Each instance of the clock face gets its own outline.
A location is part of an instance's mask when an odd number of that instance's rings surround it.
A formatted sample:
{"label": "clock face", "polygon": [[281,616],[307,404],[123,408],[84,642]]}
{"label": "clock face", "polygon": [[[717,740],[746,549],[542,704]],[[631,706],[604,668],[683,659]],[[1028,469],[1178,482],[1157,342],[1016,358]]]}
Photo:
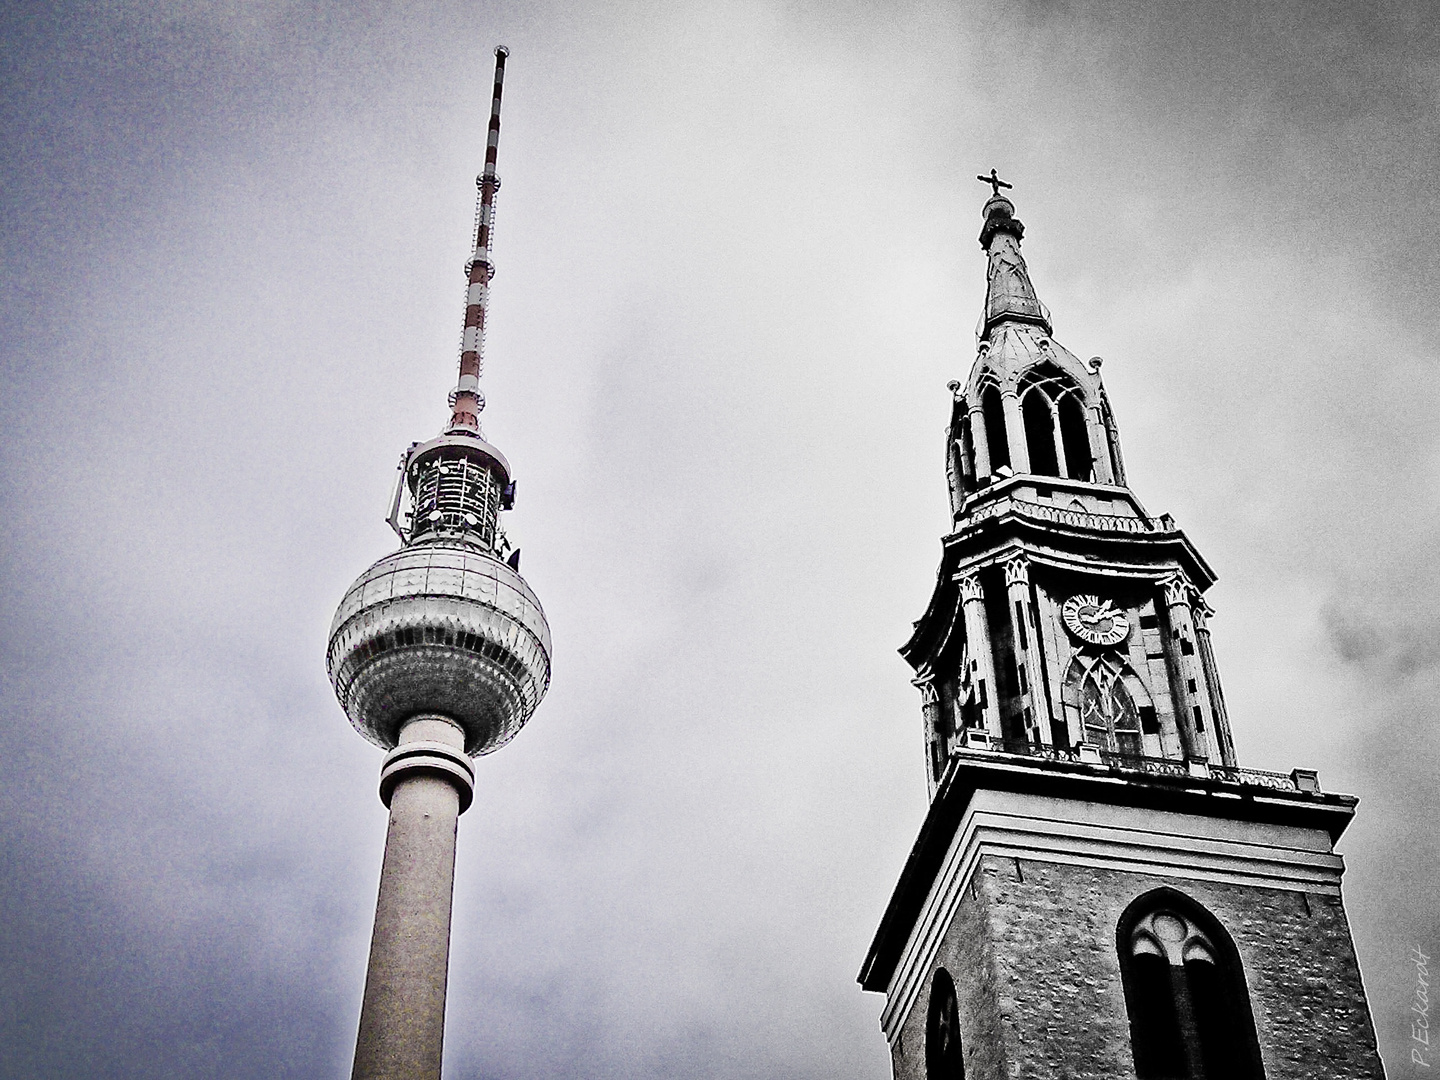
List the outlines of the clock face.
{"label": "clock face", "polygon": [[1112,602],[1091,594],[1078,594],[1067,599],[1062,607],[1062,616],[1066,626],[1075,636],[1091,644],[1110,646],[1125,640],[1129,633],[1130,625],[1125,614],[1115,608]]}

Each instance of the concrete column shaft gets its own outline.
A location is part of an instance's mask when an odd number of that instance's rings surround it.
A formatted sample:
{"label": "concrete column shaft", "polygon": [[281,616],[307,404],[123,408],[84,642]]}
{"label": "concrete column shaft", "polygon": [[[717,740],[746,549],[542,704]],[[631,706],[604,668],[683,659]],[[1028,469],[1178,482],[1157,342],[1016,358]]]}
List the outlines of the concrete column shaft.
{"label": "concrete column shaft", "polygon": [[[353,1080],[439,1080],[441,1072],[457,825],[461,798],[455,782],[442,775],[418,770],[401,777],[391,791],[390,816],[352,1076]],[[407,725],[400,742],[448,742],[463,747],[463,734],[447,722],[428,719]]]}

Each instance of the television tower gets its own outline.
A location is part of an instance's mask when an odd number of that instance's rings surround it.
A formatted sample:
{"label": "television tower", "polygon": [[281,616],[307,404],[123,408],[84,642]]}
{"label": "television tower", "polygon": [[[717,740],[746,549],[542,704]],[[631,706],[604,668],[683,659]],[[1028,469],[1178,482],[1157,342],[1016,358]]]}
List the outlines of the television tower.
{"label": "television tower", "polygon": [[451,418],[441,434],[403,453],[388,520],[403,545],[368,568],[347,591],[331,624],[327,668],[339,702],[357,731],[386,750],[378,786],[389,820],[352,1080],[439,1080],[441,1068],[457,822],[473,798],[473,758],[501,747],[528,721],[549,686],[551,643],[549,629],[537,598],[518,572],[519,559],[498,525],[498,514],[514,505],[515,484],[507,460],[483,437],[478,420],[485,401],[479,387],[491,261],[501,96],[507,49],[498,47],[473,253],[467,265],[468,289],[458,381],[450,396]]}

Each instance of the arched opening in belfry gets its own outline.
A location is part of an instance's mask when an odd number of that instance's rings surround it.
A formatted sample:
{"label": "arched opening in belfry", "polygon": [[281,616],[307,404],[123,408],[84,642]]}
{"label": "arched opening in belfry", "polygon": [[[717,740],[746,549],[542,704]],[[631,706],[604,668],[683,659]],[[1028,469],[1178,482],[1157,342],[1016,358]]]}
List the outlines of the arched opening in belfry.
{"label": "arched opening in belfry", "polygon": [[1089,481],[1093,475],[1093,453],[1091,448],[1083,398],[1080,388],[1054,364],[1047,361],[1036,365],[1025,374],[1020,383],[1021,414],[1032,474],[1060,476]]}
{"label": "arched opening in belfry", "polygon": [[1030,471],[1036,474],[1052,476],[1060,475],[1055,438],[1055,425],[1050,399],[1037,387],[1025,394],[1022,403],[1022,414],[1030,462]]}
{"label": "arched opening in belfry", "polygon": [[1217,919],[1189,897],[1173,889],[1161,888],[1139,897],[1126,909],[1116,930],[1137,1080],[1263,1080],[1264,1075],[1246,983],[1237,949]]}
{"label": "arched opening in belfry", "polygon": [[981,395],[982,411],[992,473],[1002,467],[1010,467],[1011,461],[1006,435],[1004,410],[1002,398],[999,388],[992,383],[987,383]]}
{"label": "arched opening in belfry", "polygon": [[1067,475],[1072,479],[1087,481],[1091,480],[1093,462],[1088,429],[1082,404],[1074,393],[1065,393],[1058,400],[1057,413],[1065,458]]}

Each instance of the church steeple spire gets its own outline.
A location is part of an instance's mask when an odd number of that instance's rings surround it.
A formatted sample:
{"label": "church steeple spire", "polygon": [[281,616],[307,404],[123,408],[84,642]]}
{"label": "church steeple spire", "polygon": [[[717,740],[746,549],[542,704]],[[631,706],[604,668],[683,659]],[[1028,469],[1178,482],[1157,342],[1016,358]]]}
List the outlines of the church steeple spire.
{"label": "church steeple spire", "polygon": [[1000,191],[1013,186],[1000,180],[993,169],[990,176],[976,176],[980,181],[992,184],[993,194],[983,208],[984,224],[978,240],[989,256],[985,309],[980,336],[984,340],[989,338],[992,327],[1007,319],[1036,324],[1053,333],[1049,312],[1037,297],[1020,249],[1020,243],[1024,233],[1023,223],[1016,217],[1014,203]]}

